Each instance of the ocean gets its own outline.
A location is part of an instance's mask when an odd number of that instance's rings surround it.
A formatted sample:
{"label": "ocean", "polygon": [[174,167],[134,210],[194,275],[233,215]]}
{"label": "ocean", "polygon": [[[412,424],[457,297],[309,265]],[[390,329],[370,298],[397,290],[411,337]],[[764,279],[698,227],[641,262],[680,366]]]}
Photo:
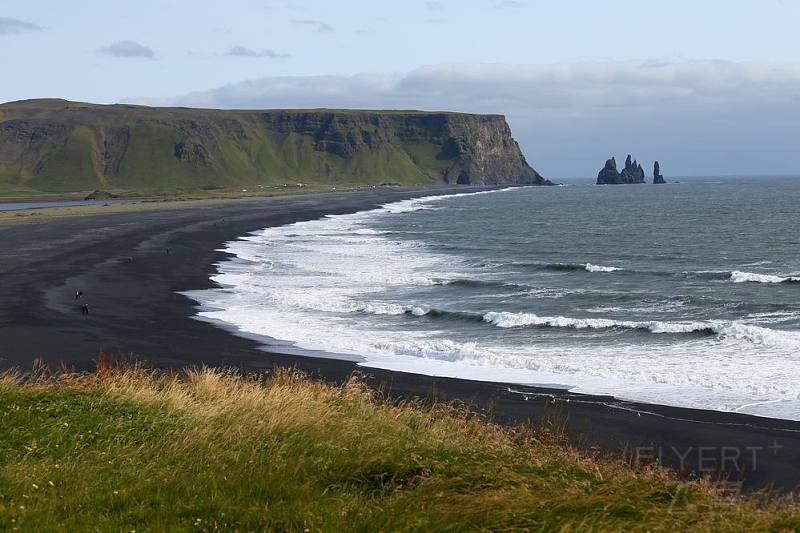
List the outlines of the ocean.
{"label": "ocean", "polygon": [[361,365],[425,374],[568,388],[576,392],[613,395],[621,399],[800,420],[800,178],[753,177],[747,178],[695,178],[665,185],[596,186],[577,180],[560,187],[533,187],[401,201],[373,210],[257,231],[225,245],[232,258],[217,265],[217,288],[186,293],[199,303],[198,318],[222,325],[281,351],[355,358]]}

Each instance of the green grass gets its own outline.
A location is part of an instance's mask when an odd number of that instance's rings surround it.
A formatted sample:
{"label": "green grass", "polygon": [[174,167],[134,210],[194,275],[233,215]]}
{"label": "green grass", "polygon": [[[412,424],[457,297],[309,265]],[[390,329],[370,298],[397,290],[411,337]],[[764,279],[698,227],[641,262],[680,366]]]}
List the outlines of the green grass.
{"label": "green grass", "polygon": [[295,531],[630,530],[780,530],[800,527],[799,509],[783,502],[728,497],[701,483],[684,483],[658,470],[635,470],[620,462],[588,457],[564,446],[553,432],[503,429],[449,406],[389,405],[356,381],[338,389],[280,370],[269,379],[243,378],[232,373],[210,370],[190,371],[181,378],[156,376],[143,371],[102,369],[98,374],[41,379],[25,384],[15,375],[0,380],[0,530],[41,531],[208,531],[249,530]]}
{"label": "green grass", "polygon": [[102,182],[94,166],[95,151],[91,134],[88,130],[81,128],[76,128],[63,147],[48,156],[43,162],[42,168],[38,171],[34,178],[28,181],[26,185],[35,189],[47,191],[80,190],[84,189],[91,190],[102,186]]}
{"label": "green grass", "polygon": [[191,186],[198,188],[204,184],[207,176],[211,174],[210,169],[199,166],[184,166],[174,155],[174,146],[181,139],[173,129],[163,125],[143,124],[130,127],[130,140],[120,165],[119,173],[111,182],[112,186],[125,189],[145,189],[158,187],[167,184],[171,186]]}
{"label": "green grass", "polygon": [[[440,147],[433,143],[419,142],[411,143],[387,142],[374,149],[363,148],[348,158],[315,149],[312,139],[306,135],[271,136],[242,124],[243,129],[248,132],[250,141],[241,145],[235,143],[223,132],[215,132],[215,143],[203,145],[209,152],[207,164],[183,163],[174,156],[174,145],[181,140],[174,129],[161,125],[142,124],[131,127],[130,140],[116,176],[105,177],[94,162],[102,157],[99,150],[94,148],[89,131],[77,130],[70,135],[64,147],[48,156],[42,168],[25,185],[33,190],[66,192],[99,188],[131,192],[135,196],[160,191],[198,191],[206,187],[237,188],[300,182],[308,184],[333,186],[344,183],[371,185],[389,181],[404,184],[431,184],[440,181],[444,169],[452,163],[452,159],[436,159]],[[16,182],[12,172],[6,171],[6,178],[0,172],[0,188],[10,188]],[[199,140],[190,138],[185,142],[202,144]]]}

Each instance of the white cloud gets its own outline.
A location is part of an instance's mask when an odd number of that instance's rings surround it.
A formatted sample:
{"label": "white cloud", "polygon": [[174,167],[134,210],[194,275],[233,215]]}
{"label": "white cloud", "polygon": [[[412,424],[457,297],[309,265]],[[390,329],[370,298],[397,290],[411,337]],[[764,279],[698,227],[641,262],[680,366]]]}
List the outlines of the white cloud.
{"label": "white cloud", "polygon": [[98,53],[121,58],[144,58],[153,59],[155,55],[154,51],[150,48],[134,41],[117,41],[104,48],[98,49]]}
{"label": "white cloud", "polygon": [[796,103],[800,95],[800,66],[757,63],[734,63],[722,61],[632,61],[539,65],[444,65],[423,67],[404,74],[363,74],[352,76],[271,77],[245,81],[171,99],[188,105],[199,104],[229,107],[281,104],[287,106],[341,106],[418,108],[508,112],[512,110],[525,110],[538,113],[549,110],[571,113],[618,109],[657,110],[673,105],[691,108],[749,103],[755,105],[787,105]]}
{"label": "white cloud", "polygon": [[40,26],[27,21],[9,17],[0,17],[0,35],[7,35],[21,33],[29,31],[38,31],[42,29]]}
{"label": "white cloud", "polygon": [[276,59],[282,59],[289,58],[290,54],[280,53],[270,49],[266,49],[258,51],[239,45],[237,45],[230,48],[226,55],[233,57],[265,58]]}

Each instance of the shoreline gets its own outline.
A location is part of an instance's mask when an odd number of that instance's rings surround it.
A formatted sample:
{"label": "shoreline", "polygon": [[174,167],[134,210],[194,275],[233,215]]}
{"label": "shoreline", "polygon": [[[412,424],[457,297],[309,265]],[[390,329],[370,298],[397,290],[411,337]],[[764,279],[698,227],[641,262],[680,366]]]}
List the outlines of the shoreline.
{"label": "shoreline", "polygon": [[[736,410],[725,410],[639,400],[601,391],[586,391],[584,386],[554,381],[526,381],[510,379],[487,379],[459,376],[446,373],[416,372],[405,370],[399,365],[371,360],[365,356],[354,353],[331,352],[319,349],[309,349],[300,347],[294,341],[243,331],[228,322],[219,319],[200,316],[199,312],[215,310],[213,307],[205,307],[187,295],[195,304],[195,315],[191,318],[227,332],[231,335],[250,340],[258,344],[260,349],[266,353],[275,354],[291,357],[332,360],[353,363],[357,369],[366,372],[374,371],[425,376],[435,379],[448,379],[476,383],[485,383],[508,387],[508,392],[530,397],[535,396],[551,397],[558,401],[567,395],[578,398],[608,398],[615,405],[611,407],[658,415],[653,410],[659,408],[685,410],[698,413],[740,416],[772,422],[785,422],[791,425],[798,424],[797,428],[788,428],[800,433],[800,420],[743,412]],[[768,400],[747,405],[741,407],[773,403],[781,400]],[[454,367],[456,371],[464,367]],[[488,370],[498,370],[491,366]],[[769,423],[758,427],[768,427]],[[742,424],[756,426],[759,424]],[[450,363],[443,363],[444,367]]]}
{"label": "shoreline", "polygon": [[[773,485],[784,490],[795,489],[800,479],[800,423],[786,420],[623,401],[616,398],[572,393],[567,390],[437,377],[359,366],[354,361],[284,354],[262,350],[262,344],[194,318],[196,303],[179,292],[213,287],[209,276],[217,262],[229,256],[219,250],[221,245],[250,231],[336,214],[367,210],[389,202],[437,194],[479,192],[483,187],[385,189],[218,201],[159,206],[153,209],[44,219],[21,226],[13,224],[0,225],[0,238],[5,245],[0,252],[0,274],[4,289],[0,294],[0,367],[29,369],[37,357],[55,369],[61,361],[78,370],[91,369],[99,353],[145,360],[155,368],[176,369],[194,365],[229,366],[248,371],[269,371],[276,366],[290,366],[337,384],[355,372],[396,399],[435,398],[444,401],[461,401],[487,413],[494,422],[511,425],[539,424],[554,417],[564,425],[571,442],[590,448],[595,446],[610,453],[638,450],[638,458],[647,461],[661,456],[663,464],[690,472],[711,473],[710,467],[744,471],[746,489]],[[88,317],[82,316],[74,299],[75,290],[82,290],[92,310]]]}

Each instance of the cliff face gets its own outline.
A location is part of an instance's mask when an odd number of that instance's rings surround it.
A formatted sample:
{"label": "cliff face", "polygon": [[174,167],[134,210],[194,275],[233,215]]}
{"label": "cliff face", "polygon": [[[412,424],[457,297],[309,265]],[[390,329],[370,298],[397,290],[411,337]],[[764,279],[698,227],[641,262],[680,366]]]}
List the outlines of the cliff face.
{"label": "cliff face", "polygon": [[636,184],[645,182],[645,174],[641,165],[636,160],[632,160],[630,153],[626,159],[625,166],[620,173],[617,169],[615,158],[607,160],[603,169],[598,173],[597,184]]}
{"label": "cliff face", "polygon": [[373,184],[389,181],[405,184],[549,184],[526,161],[503,116],[405,111],[296,110],[233,111],[146,107],[123,105],[104,106],[53,100],[33,100],[0,105],[0,187],[55,191],[107,188],[135,190],[281,184],[288,182],[328,184]]}

